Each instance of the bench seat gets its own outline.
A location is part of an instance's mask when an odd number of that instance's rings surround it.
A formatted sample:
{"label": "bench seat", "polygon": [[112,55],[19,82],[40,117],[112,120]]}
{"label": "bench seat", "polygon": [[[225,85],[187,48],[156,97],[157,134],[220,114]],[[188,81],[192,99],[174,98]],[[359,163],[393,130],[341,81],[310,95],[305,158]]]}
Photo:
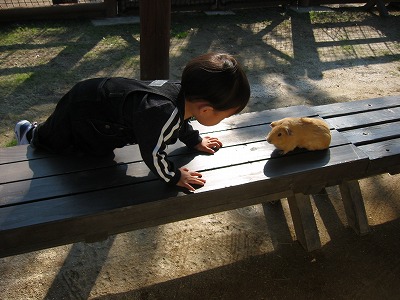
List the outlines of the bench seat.
{"label": "bench seat", "polygon": [[[185,165],[202,173],[208,183],[193,193],[165,185],[152,174],[141,159],[137,145],[132,145],[116,150],[114,157],[98,158],[49,155],[26,146],[20,146],[0,149],[0,257],[12,255],[80,241],[90,242],[105,239],[110,235],[256,204],[288,198],[297,239],[309,251],[319,248],[320,242],[309,196],[327,186],[340,185],[346,206],[346,213],[352,227],[360,234],[368,232],[368,225],[357,180],[384,172],[396,172],[399,166],[398,136],[394,131],[389,135],[387,123],[394,124],[399,121],[387,111],[395,110],[397,116],[399,97],[395,97],[381,106],[381,100],[357,101],[337,105],[333,114],[330,106],[311,107],[297,106],[243,114],[234,116],[213,127],[205,127],[193,121],[193,125],[204,135],[210,135],[220,138],[224,145],[214,156],[196,153],[177,143],[168,149],[170,158],[178,165]],[[273,146],[265,142],[265,136],[270,129],[269,125],[272,121],[289,116],[321,117],[331,125],[332,143],[327,151],[307,151],[298,149],[283,156],[277,154]],[[365,134],[361,134],[363,140],[355,143],[352,136],[366,124],[378,138],[365,140]],[[369,113],[381,111],[385,118],[380,121],[372,120]],[[360,116],[357,122],[349,124],[353,114]],[[387,148],[391,142],[394,148]]]}
{"label": "bench seat", "polygon": [[400,172],[400,96],[389,96],[378,98],[344,103],[340,103],[314,107],[313,110],[323,118],[353,144],[367,155],[370,162],[365,177],[371,176],[384,173],[396,174]]}

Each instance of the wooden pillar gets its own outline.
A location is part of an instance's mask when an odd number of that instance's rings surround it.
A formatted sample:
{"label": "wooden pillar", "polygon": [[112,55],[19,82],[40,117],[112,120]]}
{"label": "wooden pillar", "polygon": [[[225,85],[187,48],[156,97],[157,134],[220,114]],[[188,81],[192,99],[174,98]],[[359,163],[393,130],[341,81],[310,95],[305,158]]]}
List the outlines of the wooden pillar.
{"label": "wooden pillar", "polygon": [[140,76],[142,80],[169,79],[169,57],[170,35],[171,11],[171,0],[139,0],[140,20]]}
{"label": "wooden pillar", "polygon": [[321,243],[318,230],[315,219],[309,195],[305,195],[301,193],[298,193],[293,196],[287,198],[290,210],[297,239],[304,248],[308,251],[312,251],[321,248]]}
{"label": "wooden pillar", "polygon": [[309,7],[310,5],[310,0],[299,0],[298,4],[303,7]]}
{"label": "wooden pillar", "polygon": [[106,17],[116,17],[118,12],[117,10],[118,4],[117,5],[117,0],[104,0],[104,3],[106,7],[106,12],[105,10]]}
{"label": "wooden pillar", "polygon": [[370,232],[370,228],[369,226],[363,199],[361,191],[359,184],[357,180],[350,181],[345,181],[340,184],[340,190],[348,222],[349,226],[351,226],[358,235],[364,235]]}

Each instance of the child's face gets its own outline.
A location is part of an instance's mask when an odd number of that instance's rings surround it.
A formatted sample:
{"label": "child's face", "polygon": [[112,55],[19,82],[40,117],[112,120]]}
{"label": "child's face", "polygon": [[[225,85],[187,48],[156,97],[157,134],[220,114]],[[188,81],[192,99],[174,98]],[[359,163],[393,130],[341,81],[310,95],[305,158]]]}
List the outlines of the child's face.
{"label": "child's face", "polygon": [[226,110],[221,111],[213,109],[212,107],[207,107],[209,108],[205,110],[200,112],[197,116],[195,116],[196,120],[201,124],[205,126],[213,126],[219,123],[224,119],[229,117],[235,114],[238,110],[238,108],[233,108]]}

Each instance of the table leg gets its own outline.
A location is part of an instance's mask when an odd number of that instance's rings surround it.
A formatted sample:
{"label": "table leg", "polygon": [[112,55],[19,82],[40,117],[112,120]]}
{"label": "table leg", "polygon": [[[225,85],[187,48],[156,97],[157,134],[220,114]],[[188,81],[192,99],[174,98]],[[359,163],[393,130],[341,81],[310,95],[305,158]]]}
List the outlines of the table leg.
{"label": "table leg", "polygon": [[357,234],[362,235],[369,233],[370,229],[362,196],[361,191],[359,184],[357,180],[353,180],[351,181],[346,181],[340,184],[340,190],[346,214],[349,226],[353,228]]}
{"label": "table leg", "polygon": [[381,16],[388,16],[388,12],[384,2],[383,0],[370,0],[365,4],[364,8],[367,10],[371,10],[374,6],[377,6],[378,11]]}
{"label": "table leg", "polygon": [[312,251],[321,248],[321,243],[313,211],[311,204],[310,196],[298,193],[293,196],[287,198],[292,218],[297,239],[301,244],[307,251]]}

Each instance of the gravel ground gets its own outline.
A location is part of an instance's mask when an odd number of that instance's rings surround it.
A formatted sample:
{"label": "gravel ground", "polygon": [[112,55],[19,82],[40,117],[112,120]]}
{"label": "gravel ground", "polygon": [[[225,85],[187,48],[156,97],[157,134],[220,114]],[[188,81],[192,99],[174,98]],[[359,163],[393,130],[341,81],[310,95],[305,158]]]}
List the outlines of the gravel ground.
{"label": "gravel ground", "polygon": [[[386,174],[360,181],[372,233],[359,237],[348,226],[337,187],[326,188],[326,192],[314,196],[313,205],[323,247],[311,253],[305,252],[296,240],[286,199],[274,204],[257,205],[109,237],[106,241],[91,244],[79,243],[0,259],[0,299],[7,299],[398,299],[400,294],[400,205],[399,176]],[[389,18],[381,18],[372,14],[339,9],[325,15],[291,12],[283,14],[273,9],[237,11],[234,16],[205,18],[189,14],[180,14],[173,17],[174,24],[190,24],[187,37],[171,40],[171,78],[178,78],[186,61],[197,54],[212,50],[222,50],[236,55],[245,67],[252,86],[252,97],[246,112],[300,104],[315,105],[349,101],[400,94],[400,13],[392,10]],[[10,140],[11,125],[5,122],[2,140]],[[50,104],[41,111],[43,119],[55,104]],[[126,75],[119,69],[115,69],[111,75]]]}

